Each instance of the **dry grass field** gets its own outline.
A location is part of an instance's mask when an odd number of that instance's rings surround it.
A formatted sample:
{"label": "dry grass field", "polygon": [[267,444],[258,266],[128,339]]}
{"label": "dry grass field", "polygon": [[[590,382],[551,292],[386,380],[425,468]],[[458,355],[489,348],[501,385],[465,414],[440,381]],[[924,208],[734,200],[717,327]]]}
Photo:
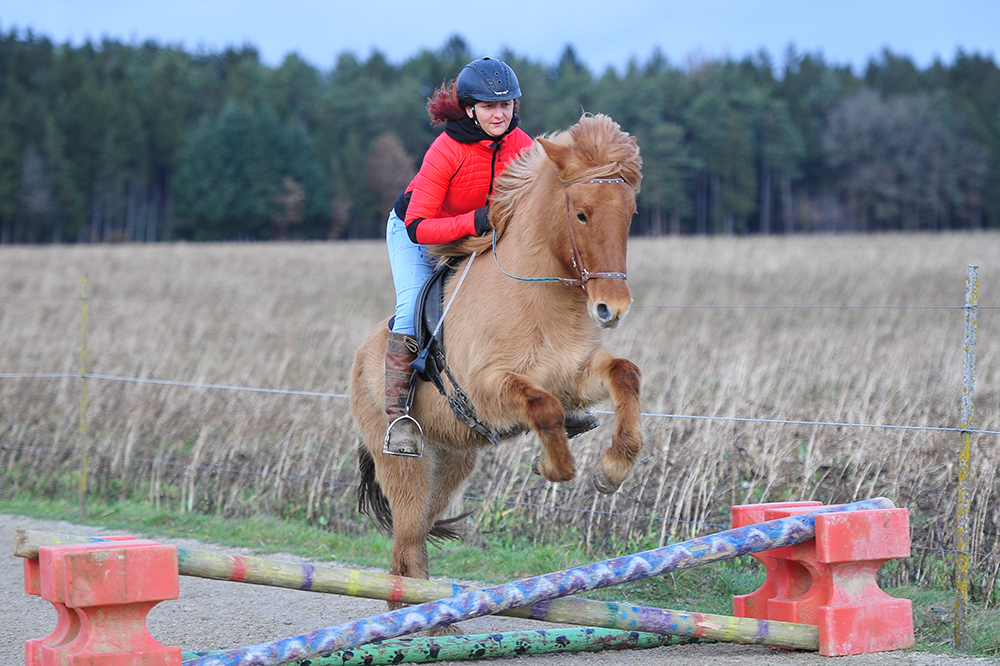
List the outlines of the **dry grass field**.
{"label": "dry grass field", "polygon": [[[883,495],[910,509],[916,547],[905,576],[919,581],[953,547],[960,438],[957,432],[822,424],[863,424],[954,428],[960,426],[966,264],[981,266],[975,428],[999,430],[998,348],[1000,289],[1000,234],[635,239],[630,246],[629,281],[636,303],[622,327],[605,335],[609,345],[642,368],[645,448],[633,477],[610,498],[594,492],[588,470],[612,432],[608,423],[573,442],[581,474],[570,484],[552,485],[529,472],[537,443],[528,435],[487,452],[458,510],[472,510],[478,528],[540,539],[578,538],[588,544],[645,547],[726,524],[732,503],[804,499],[836,502]],[[71,495],[81,452],[87,452],[90,492],[105,497],[140,497],[176,509],[237,515],[265,511],[309,519],[346,532],[369,529],[354,507],[356,441],[345,397],[353,351],[370,329],[391,311],[393,295],[384,244],[377,242],[299,244],[0,246],[0,373],[80,373],[82,276],[88,275],[87,371],[99,375],[337,394],[312,396],[138,383],[96,378],[89,380],[85,434],[80,434],[81,378],[0,377],[0,494]],[[996,437],[974,436],[971,483],[974,563],[981,593],[993,588],[1000,559]]]}

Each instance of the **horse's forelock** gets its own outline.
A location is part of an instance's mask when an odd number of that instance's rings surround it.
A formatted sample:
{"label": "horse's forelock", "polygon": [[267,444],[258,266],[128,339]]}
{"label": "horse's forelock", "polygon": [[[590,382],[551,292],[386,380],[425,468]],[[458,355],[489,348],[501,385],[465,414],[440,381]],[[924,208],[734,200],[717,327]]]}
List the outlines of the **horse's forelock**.
{"label": "horse's forelock", "polygon": [[630,135],[620,129],[619,125],[606,114],[585,114],[578,123],[556,137],[572,143],[581,159],[574,160],[569,171],[561,174],[565,181],[570,182],[621,176],[638,192],[641,181],[641,159],[638,148]]}

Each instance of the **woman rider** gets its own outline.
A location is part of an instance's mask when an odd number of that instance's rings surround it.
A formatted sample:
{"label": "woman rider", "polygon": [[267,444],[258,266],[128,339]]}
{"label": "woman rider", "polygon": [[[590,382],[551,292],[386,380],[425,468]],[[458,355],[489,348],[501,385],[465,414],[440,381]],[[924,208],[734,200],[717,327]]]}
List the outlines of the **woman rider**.
{"label": "woman rider", "polygon": [[384,449],[388,454],[419,455],[419,433],[414,420],[403,417],[412,375],[410,365],[418,350],[415,338],[414,309],[419,291],[434,269],[424,246],[451,242],[467,236],[484,234],[491,230],[488,220],[489,199],[495,179],[507,165],[532,143],[532,139],[518,127],[518,99],[521,93],[515,72],[501,60],[482,58],[467,64],[452,83],[443,85],[429,98],[427,108],[432,121],[444,125],[444,130],[428,148],[419,171],[398,199],[388,217],[386,238],[396,295],[395,315],[391,321],[385,361],[386,411],[391,418]]}
{"label": "woman rider", "polygon": [[[492,231],[488,220],[489,202],[495,179],[507,165],[532,144],[532,139],[518,127],[520,88],[516,75],[505,62],[487,57],[468,63],[450,85],[444,84],[428,100],[427,110],[434,124],[444,124],[444,129],[427,150],[418,173],[397,200],[388,217],[386,239],[396,296],[395,316],[390,320],[385,363],[386,411],[390,418],[383,451],[395,455],[421,455],[420,434],[415,420],[406,415],[406,404],[413,372],[410,366],[418,351],[415,335],[414,312],[420,289],[434,270],[425,248]],[[599,422],[589,413],[567,414],[567,427],[573,436],[597,426]]]}

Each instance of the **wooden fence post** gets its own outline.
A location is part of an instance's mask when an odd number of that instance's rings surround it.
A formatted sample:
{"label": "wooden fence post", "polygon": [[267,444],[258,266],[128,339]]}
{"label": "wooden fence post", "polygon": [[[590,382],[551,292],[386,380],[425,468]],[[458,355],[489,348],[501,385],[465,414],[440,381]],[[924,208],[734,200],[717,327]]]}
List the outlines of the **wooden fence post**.
{"label": "wooden fence post", "polygon": [[957,507],[957,529],[956,586],[954,624],[954,647],[965,652],[968,648],[968,638],[966,628],[970,563],[969,514],[969,493],[967,489],[971,447],[971,430],[973,426],[976,344],[976,336],[978,313],[978,266],[968,265],[967,270],[965,317],[965,336],[963,382],[961,438],[962,445],[960,449]]}

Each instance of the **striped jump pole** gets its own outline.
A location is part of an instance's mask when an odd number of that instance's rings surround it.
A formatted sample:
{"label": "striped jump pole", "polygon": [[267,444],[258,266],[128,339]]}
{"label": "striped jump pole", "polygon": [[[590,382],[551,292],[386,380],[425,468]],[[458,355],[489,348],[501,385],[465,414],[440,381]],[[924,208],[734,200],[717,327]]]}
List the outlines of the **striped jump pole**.
{"label": "striped jump pole", "polygon": [[815,538],[815,515],[825,513],[895,508],[890,499],[878,499],[820,508],[815,511],[734,529],[653,550],[483,589],[464,592],[450,598],[410,607],[272,642],[228,651],[183,662],[183,666],[278,666],[364,645],[380,639],[387,639],[558,598],[580,591],[598,589],[665,573],[781,547],[802,543]]}
{"label": "striped jump pole", "polygon": [[[502,615],[548,622],[751,644],[765,644],[787,648],[814,651],[819,649],[819,634],[816,626],[785,622],[681,611],[591,600],[568,596],[504,611]],[[179,575],[415,604],[419,604],[454,596],[469,590],[469,586],[311,564],[274,561],[258,558],[178,548]],[[37,559],[39,547],[102,541],[102,537],[82,537],[19,529],[14,536],[13,555]]]}

